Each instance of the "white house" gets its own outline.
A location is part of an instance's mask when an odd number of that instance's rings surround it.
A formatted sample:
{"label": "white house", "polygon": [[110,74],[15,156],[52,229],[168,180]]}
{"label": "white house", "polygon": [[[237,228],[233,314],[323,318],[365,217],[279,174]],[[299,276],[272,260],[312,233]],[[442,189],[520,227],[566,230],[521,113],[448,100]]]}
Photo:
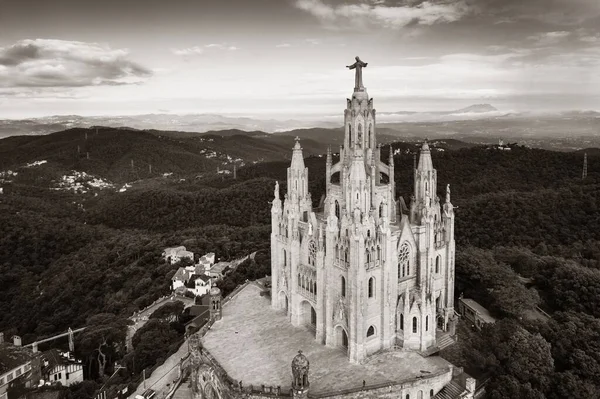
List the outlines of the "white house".
{"label": "white house", "polygon": [[210,270],[215,261],[215,254],[211,252],[204,255],[199,259],[197,265],[200,266],[206,271]]}
{"label": "white house", "polygon": [[187,284],[188,291],[193,292],[195,296],[200,296],[204,295],[208,293],[211,287],[211,278],[208,276],[203,274],[199,275],[197,274],[193,274]]}
{"label": "white house", "polygon": [[229,271],[231,268],[231,264],[228,262],[219,262],[211,267],[206,273],[208,275],[212,278],[219,280],[223,278]]}
{"label": "white house", "polygon": [[83,381],[83,366],[80,362],[75,360],[69,352],[65,353],[61,352],[56,349],[52,349],[42,353],[42,377],[47,383],[54,384],[60,383],[64,386],[68,386]]}
{"label": "white house", "polygon": [[162,255],[170,264],[174,264],[178,262],[183,259],[187,258],[193,262],[194,258],[193,252],[186,250],[185,246],[181,246],[177,247],[167,248],[163,251]]}
{"label": "white house", "polygon": [[204,255],[200,258],[198,263],[205,263],[214,264],[215,260],[215,253],[211,252]]}
{"label": "white house", "polygon": [[34,370],[38,369],[36,361],[36,357],[32,350],[21,346],[21,339],[17,336],[13,337],[15,344],[4,342],[4,334],[0,332],[0,399],[7,399],[7,392],[9,384],[16,379],[24,379],[26,387],[30,387],[32,384],[39,376]]}
{"label": "white house", "polygon": [[172,278],[172,290],[174,291],[178,289],[179,288],[184,287],[187,282],[189,278],[189,276],[185,268],[180,267],[176,272]]}

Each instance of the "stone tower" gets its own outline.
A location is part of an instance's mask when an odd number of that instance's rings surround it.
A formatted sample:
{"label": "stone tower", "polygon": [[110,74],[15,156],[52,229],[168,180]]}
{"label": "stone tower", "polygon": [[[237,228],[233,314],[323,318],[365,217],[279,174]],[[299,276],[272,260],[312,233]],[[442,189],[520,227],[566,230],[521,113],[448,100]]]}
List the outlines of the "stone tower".
{"label": "stone tower", "polygon": [[221,297],[221,290],[214,284],[209,293],[210,299],[210,318],[216,321],[221,320],[222,316]]}
{"label": "stone tower", "polygon": [[[357,71],[354,90],[344,109],[344,139],[337,162],[329,148],[326,159],[326,196],[321,208],[313,208],[308,186],[308,171],[304,163],[301,147],[298,138],[292,151],[292,159],[287,175],[287,192],[282,203],[278,184],[276,184],[272,209],[271,257],[272,261],[272,307],[285,311],[293,325],[310,327],[317,341],[328,346],[346,348],[350,362],[361,362],[377,351],[399,347],[408,350],[425,351],[435,346],[438,333],[448,330],[454,317],[454,214],[448,185],[444,203],[437,196],[437,173],[433,166],[429,145],[426,141],[422,146],[418,165],[415,169],[415,180],[410,210],[405,208],[403,198],[396,199],[393,150],[385,162],[382,158],[376,135],[376,109]],[[357,58],[356,69],[362,69],[368,65]]]}

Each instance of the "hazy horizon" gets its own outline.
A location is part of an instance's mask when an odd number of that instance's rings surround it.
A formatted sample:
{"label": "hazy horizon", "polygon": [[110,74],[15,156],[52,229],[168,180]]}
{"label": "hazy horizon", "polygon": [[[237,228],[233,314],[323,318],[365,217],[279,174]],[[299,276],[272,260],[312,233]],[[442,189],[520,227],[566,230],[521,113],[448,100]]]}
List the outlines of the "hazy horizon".
{"label": "hazy horizon", "polygon": [[271,0],[203,2],[182,0],[175,5],[156,0],[108,0],[100,3],[76,0],[6,0],[0,3],[0,118],[18,119],[56,115],[120,116],[163,113],[182,114],[241,114],[260,118],[272,115],[340,114],[353,88],[353,72],[345,68],[357,54],[370,65],[363,71],[365,85],[379,112],[414,111],[448,111],[486,102],[505,112],[548,112],[600,109],[600,5],[597,0],[402,0]]}

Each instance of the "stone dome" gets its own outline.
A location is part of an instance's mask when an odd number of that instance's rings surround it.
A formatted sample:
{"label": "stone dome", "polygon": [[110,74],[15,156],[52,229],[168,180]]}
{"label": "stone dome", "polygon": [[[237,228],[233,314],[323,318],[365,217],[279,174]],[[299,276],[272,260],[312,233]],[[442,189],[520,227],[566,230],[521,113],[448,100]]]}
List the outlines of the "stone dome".
{"label": "stone dome", "polygon": [[292,361],[292,367],[293,371],[302,370],[307,370],[309,366],[309,361],[305,355],[303,355],[301,350],[299,350],[297,355],[296,355]]}

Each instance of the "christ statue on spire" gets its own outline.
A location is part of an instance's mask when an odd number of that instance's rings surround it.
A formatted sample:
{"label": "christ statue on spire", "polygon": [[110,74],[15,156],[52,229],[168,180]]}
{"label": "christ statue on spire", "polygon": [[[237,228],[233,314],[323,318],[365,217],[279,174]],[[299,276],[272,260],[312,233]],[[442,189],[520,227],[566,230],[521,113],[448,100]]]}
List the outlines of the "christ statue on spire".
{"label": "christ statue on spire", "polygon": [[357,90],[364,89],[363,83],[362,80],[362,68],[367,66],[368,63],[366,63],[360,60],[360,59],[357,55],[355,58],[356,62],[353,64],[349,66],[347,66],[347,68],[352,69],[356,69],[355,76],[355,91]]}

